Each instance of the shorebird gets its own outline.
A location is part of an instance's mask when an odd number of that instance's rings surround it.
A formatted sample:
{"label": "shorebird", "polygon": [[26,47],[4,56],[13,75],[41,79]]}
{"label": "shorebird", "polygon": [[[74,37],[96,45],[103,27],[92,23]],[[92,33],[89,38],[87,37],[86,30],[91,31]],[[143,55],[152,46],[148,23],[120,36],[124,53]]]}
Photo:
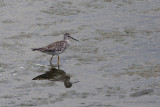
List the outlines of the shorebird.
{"label": "shorebird", "polygon": [[71,37],[69,33],[65,33],[64,36],[63,40],[52,43],[47,46],[39,48],[32,48],[32,51],[39,51],[53,56],[51,57],[50,62],[51,66],[52,64],[52,60],[54,55],[58,55],[58,59],[57,63],[59,67],[59,54],[63,53],[69,46],[70,42],[70,39],[72,39],[76,41],[78,41],[78,40],[72,37]]}

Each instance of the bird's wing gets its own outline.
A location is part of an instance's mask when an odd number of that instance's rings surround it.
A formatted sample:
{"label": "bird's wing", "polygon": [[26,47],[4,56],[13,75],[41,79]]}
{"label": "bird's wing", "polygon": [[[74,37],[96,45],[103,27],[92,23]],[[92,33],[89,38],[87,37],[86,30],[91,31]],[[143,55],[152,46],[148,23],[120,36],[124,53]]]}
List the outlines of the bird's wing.
{"label": "bird's wing", "polygon": [[66,41],[58,41],[56,42],[51,44],[45,47],[44,46],[45,50],[52,51],[56,51],[54,50],[58,51],[62,51],[66,48],[65,44],[66,46]]}
{"label": "bird's wing", "polygon": [[56,52],[61,52],[65,50],[66,49],[66,45],[67,45],[66,41],[59,41],[55,42],[51,44],[50,44],[47,46],[40,48],[31,49],[34,51],[37,50],[38,51],[45,52],[49,52],[47,53],[58,51]]}

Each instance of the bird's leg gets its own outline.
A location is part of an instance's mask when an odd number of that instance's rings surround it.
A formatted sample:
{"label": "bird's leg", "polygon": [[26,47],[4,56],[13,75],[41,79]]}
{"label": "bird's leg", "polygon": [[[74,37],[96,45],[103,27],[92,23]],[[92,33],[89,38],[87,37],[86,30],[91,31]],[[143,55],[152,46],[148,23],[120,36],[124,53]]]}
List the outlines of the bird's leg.
{"label": "bird's leg", "polygon": [[59,63],[58,65],[58,69],[61,69],[59,67]]}
{"label": "bird's leg", "polygon": [[59,65],[59,54],[58,56],[58,67]]}
{"label": "bird's leg", "polygon": [[52,65],[52,64],[53,54],[50,60],[50,64]]}

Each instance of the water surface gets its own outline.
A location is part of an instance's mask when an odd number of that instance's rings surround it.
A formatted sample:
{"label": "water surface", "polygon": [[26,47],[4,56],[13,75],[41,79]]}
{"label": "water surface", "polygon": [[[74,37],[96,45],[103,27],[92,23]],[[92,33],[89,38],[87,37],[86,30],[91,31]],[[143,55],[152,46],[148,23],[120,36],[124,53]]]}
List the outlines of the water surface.
{"label": "water surface", "polygon": [[[160,73],[160,23],[159,25],[160,17],[160,0],[81,0],[79,1],[71,0],[2,0],[0,2],[0,75],[0,92],[0,105],[3,107],[54,107],[119,107],[123,107],[127,106],[132,107],[151,107],[149,106],[159,107],[160,89],[159,79]],[[52,68],[49,64],[50,55],[31,51],[31,48],[40,47],[56,41],[61,40],[66,32],[70,33],[72,36],[80,41],[79,43],[73,41],[68,49],[64,53],[60,55],[60,70],[56,67]],[[43,75],[43,79],[35,80],[31,80],[39,75]],[[54,77],[50,80],[46,80],[46,73]],[[54,56],[53,63],[57,64],[57,56]],[[66,87],[65,83],[66,79],[69,86]],[[132,97],[132,95],[136,95],[136,97]]]}

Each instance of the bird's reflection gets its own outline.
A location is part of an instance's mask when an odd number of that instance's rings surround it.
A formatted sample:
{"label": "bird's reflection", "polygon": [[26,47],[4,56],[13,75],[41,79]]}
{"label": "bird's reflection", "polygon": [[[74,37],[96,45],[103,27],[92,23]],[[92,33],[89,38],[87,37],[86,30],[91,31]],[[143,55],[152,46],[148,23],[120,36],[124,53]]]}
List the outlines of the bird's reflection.
{"label": "bird's reflection", "polygon": [[[58,68],[58,69],[52,66],[51,66],[48,71],[45,71],[47,72],[32,79],[33,80],[46,80],[55,81],[64,82],[64,86],[67,88],[71,88],[73,83],[71,81],[70,83],[70,78],[71,76],[67,74],[66,73],[66,72],[60,69],[59,70],[59,65]],[[76,83],[78,82],[73,82]]]}

